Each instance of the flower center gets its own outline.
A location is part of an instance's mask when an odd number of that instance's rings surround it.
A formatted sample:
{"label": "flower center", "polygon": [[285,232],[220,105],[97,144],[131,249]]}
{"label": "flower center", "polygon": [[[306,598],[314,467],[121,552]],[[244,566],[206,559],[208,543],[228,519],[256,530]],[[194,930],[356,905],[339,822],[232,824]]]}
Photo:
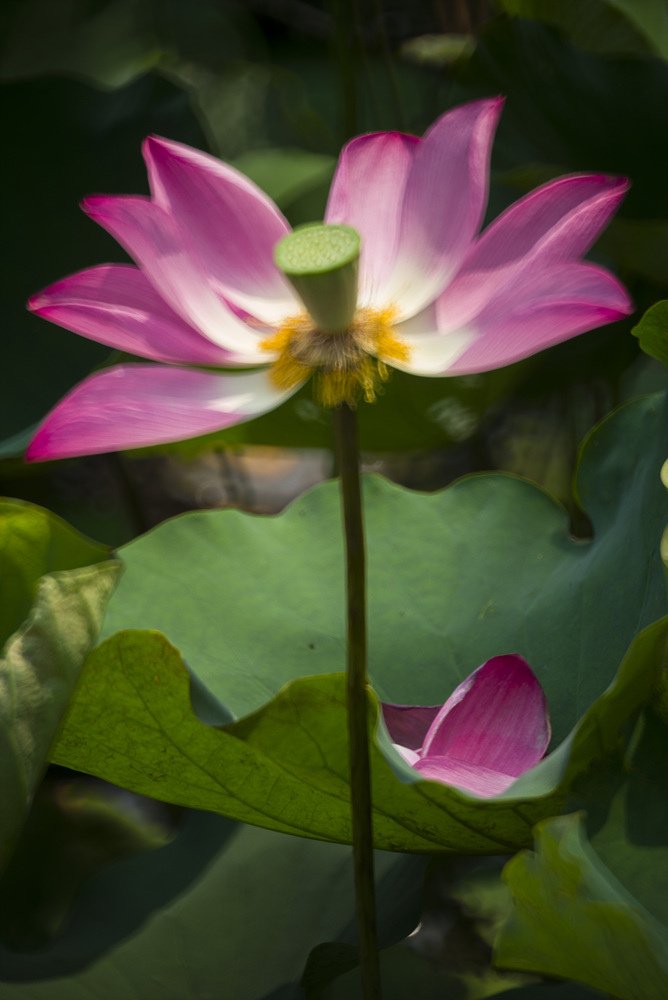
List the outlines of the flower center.
{"label": "flower center", "polygon": [[323,406],[332,407],[345,403],[355,405],[361,396],[368,402],[374,402],[381,383],[387,380],[389,373],[384,359],[408,361],[410,348],[396,336],[393,329],[396,310],[392,307],[382,310],[367,308],[358,308],[346,330],[334,332],[320,330],[306,313],[287,318],[276,332],[261,342],[260,349],[279,353],[270,370],[270,378],[277,388],[290,390],[314,374],[316,386],[316,397]]}

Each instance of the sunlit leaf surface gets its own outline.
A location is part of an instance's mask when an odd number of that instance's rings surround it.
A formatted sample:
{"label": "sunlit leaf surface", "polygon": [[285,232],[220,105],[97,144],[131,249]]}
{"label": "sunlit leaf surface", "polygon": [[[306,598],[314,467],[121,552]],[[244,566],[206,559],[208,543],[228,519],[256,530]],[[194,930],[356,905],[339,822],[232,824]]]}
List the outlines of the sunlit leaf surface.
{"label": "sunlit leaf surface", "polygon": [[0,791],[2,802],[0,813],[0,867],[5,863],[29,807],[36,786],[44,770],[47,754],[60,724],[86,654],[96,640],[104,607],[120,571],[120,564],[109,560],[109,550],[79,535],[63,521],[39,507],[16,501],[0,501],[0,640],[5,644],[0,655]]}

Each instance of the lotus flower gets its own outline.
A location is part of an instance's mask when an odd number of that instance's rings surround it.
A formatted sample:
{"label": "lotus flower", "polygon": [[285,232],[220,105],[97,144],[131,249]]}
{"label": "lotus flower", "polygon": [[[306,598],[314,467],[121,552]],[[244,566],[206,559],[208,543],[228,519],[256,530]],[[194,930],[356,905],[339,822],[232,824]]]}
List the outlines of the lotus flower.
{"label": "lotus flower", "polygon": [[442,707],[383,705],[384,721],[396,749],[408,764],[426,778],[442,782],[484,797],[491,797],[504,791],[523,773],[538,763],[545,753],[550,739],[550,726],[544,692],[527,662],[516,653],[494,657],[483,664],[458,686]]}
{"label": "lotus flower", "polygon": [[619,319],[632,309],[626,291],[608,271],[581,259],[620,203],[627,185],[623,179],[594,174],[563,177],[540,187],[511,206],[477,238],[487,202],[490,149],[503,102],[500,98],[467,103],[440,116],[422,139],[395,132],[361,135],[342,150],[330,192],[324,221],[352,226],[362,238],[358,308],[352,323],[335,344],[320,337],[289,283],[274,263],[273,250],[291,228],[273,202],[240,172],[208,155],[173,141],[150,136],[143,146],[152,196],[98,196],[86,198],[82,208],[126,249],[137,265],[107,264],[87,269],[55,283],[29,300],[31,311],[83,336],[154,362],[121,364],[93,374],[66,396],[46,418],[29,446],[28,459],[42,460],[159,444],[213,432],[257,416],[281,404],[315,372],[322,400],[331,406],[359,392],[371,400],[389,365],[420,376],[452,376],[500,368],[594,327]]}

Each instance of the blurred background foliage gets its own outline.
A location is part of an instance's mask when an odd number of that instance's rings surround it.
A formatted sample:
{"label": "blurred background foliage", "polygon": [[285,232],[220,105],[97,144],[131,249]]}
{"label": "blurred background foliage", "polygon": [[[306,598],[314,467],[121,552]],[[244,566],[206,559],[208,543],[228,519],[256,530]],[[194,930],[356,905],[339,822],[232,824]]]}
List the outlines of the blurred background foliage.
{"label": "blurred background foliage", "polygon": [[[132,456],[104,456],[30,469],[20,459],[31,429],[63,393],[94,368],[111,361],[108,350],[28,315],[23,304],[29,295],[62,275],[99,262],[124,259],[121,249],[78,210],[78,202],[89,192],[146,192],[140,142],[152,131],[209,150],[241,168],[270,193],[293,223],[321,218],[338,150],[347,137],[363,131],[399,129],[420,133],[445,109],[474,96],[502,93],[508,97],[495,148],[488,218],[536,184],[560,173],[591,170],[627,175],[633,184],[625,206],[592,254],[626,281],[640,311],[666,294],[668,280],[668,187],[665,183],[668,94],[668,17],[663,0],[587,0],[586,4],[545,0],[423,0],[196,0],[5,0],[0,13],[0,97],[9,153],[2,159],[6,247],[0,290],[6,329],[0,407],[0,489],[45,504],[100,539],[116,544],[180,509],[233,504],[259,511],[274,509],[332,471],[329,419],[306,388],[278,412],[206,439]],[[369,465],[412,487],[435,489],[468,470],[506,468],[541,482],[571,508],[570,483],[578,442],[588,428],[624,397],[665,383],[663,371],[640,355],[628,322],[580,337],[527,362],[487,375],[454,379],[422,379],[395,373],[378,404],[361,412],[363,442]]]}

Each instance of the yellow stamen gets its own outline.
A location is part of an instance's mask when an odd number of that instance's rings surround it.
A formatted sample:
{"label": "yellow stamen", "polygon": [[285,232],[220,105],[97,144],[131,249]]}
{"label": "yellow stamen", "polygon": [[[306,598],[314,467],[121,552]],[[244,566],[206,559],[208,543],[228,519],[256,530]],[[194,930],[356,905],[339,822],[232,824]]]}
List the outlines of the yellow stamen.
{"label": "yellow stamen", "polygon": [[396,320],[397,310],[393,306],[382,310],[364,309],[358,311],[354,321],[367,330],[373,344],[373,348],[376,355],[407,362],[410,356],[410,349],[408,345],[395,336],[393,327]]}
{"label": "yellow stamen", "polygon": [[390,374],[384,358],[407,362],[411,349],[394,334],[393,325],[397,311],[391,307],[381,310],[367,308],[359,309],[348,329],[339,333],[324,334],[314,327],[309,317],[305,314],[288,318],[275,333],[264,339],[260,345],[262,350],[279,353],[270,370],[270,376],[274,384],[281,389],[293,388],[315,373],[315,396],[323,406],[332,407],[345,403],[354,406],[361,395],[368,402],[373,402],[379,390],[379,383],[386,381]]}
{"label": "yellow stamen", "polygon": [[300,315],[286,319],[281,327],[260,342],[259,349],[271,352],[278,352],[278,357],[272,365],[270,372],[271,380],[278,389],[291,389],[298,385],[312,375],[314,371],[313,367],[304,363],[295,357],[291,349],[291,343],[295,338],[308,332],[310,328],[310,321],[306,315]]}
{"label": "yellow stamen", "polygon": [[314,369],[303,364],[290,356],[289,351],[284,351],[274,363],[271,368],[270,377],[272,381],[277,388],[286,390],[294,388],[309,378],[314,373]]}
{"label": "yellow stamen", "polygon": [[260,349],[270,352],[278,351],[282,351],[288,346],[293,334],[293,332],[286,324],[278,329],[271,335],[263,339],[259,345]]}
{"label": "yellow stamen", "polygon": [[345,402],[354,407],[361,393],[367,403],[375,401],[376,396],[375,387],[377,372],[373,359],[367,356],[363,358],[355,368],[350,370],[318,371],[316,378],[316,397],[323,406],[334,407]]}

